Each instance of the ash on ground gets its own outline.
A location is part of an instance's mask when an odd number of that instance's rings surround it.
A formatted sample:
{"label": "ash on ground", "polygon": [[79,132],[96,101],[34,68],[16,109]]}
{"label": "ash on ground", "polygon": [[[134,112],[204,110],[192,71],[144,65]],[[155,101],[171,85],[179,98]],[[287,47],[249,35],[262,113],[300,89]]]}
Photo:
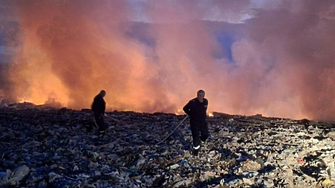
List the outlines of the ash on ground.
{"label": "ash on ground", "polygon": [[[334,124],[327,122],[318,122],[305,119],[298,120],[264,117],[262,115],[248,116],[231,115],[215,112],[213,117],[208,117],[210,136],[208,141],[201,146],[201,151],[198,156],[191,156],[192,140],[188,119],[181,123],[185,116],[172,114],[158,113],[112,112],[106,113],[105,120],[109,127],[103,138],[99,137],[95,128],[89,132],[90,125],[94,125],[91,110],[85,110],[77,111],[64,108],[54,108],[43,106],[37,106],[27,103],[0,106],[0,187],[36,187],[40,188],[57,187],[85,187],[89,188],[118,187],[221,187],[335,187],[335,170],[334,159],[335,133]],[[113,118],[120,120],[121,124],[114,123]]]}

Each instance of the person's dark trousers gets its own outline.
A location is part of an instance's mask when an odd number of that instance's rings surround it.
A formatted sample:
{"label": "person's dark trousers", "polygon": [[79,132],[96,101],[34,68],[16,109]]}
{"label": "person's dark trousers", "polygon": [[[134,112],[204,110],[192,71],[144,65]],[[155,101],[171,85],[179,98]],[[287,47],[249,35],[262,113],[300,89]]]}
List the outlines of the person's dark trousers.
{"label": "person's dark trousers", "polygon": [[191,130],[193,139],[193,148],[195,149],[199,149],[201,141],[205,142],[209,135],[208,129],[207,122],[192,122],[191,126]]}
{"label": "person's dark trousers", "polygon": [[104,121],[103,115],[96,113],[93,115],[95,116],[95,120],[99,128],[99,131],[102,132],[106,130],[106,127]]}

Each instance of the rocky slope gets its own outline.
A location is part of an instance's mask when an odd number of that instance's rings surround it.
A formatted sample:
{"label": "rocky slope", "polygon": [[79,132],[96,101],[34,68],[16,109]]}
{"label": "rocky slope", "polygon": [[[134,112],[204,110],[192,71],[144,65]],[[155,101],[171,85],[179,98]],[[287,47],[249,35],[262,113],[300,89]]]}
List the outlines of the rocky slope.
{"label": "rocky slope", "polygon": [[[335,185],[334,149],[335,143],[334,138],[335,134],[333,124],[329,122],[316,122],[305,119],[297,120],[264,117],[260,115],[250,116],[243,116],[214,113],[213,117],[208,117],[210,135],[208,142],[201,146],[201,153],[197,157],[190,155],[191,147],[191,133],[189,129],[188,119],[184,121],[185,116],[171,114],[157,113],[152,114],[129,112],[108,112],[105,118],[110,127],[103,138],[97,136],[96,129],[89,131],[88,125],[93,125],[92,115],[89,110],[77,111],[63,108],[58,109],[24,103],[20,104],[3,105],[0,109],[0,187],[122,187],[331,187]],[[121,120],[117,124],[113,119]]]}

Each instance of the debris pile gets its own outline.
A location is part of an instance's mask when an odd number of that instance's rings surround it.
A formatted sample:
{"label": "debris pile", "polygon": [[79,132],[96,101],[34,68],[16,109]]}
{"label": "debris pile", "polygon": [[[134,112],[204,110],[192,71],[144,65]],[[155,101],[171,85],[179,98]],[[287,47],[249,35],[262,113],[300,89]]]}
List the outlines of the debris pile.
{"label": "debris pile", "polygon": [[[208,117],[210,136],[208,141],[201,146],[199,156],[191,156],[192,139],[188,121],[184,121],[173,134],[170,134],[186,116],[162,113],[108,112],[104,120],[109,124],[109,128],[104,137],[99,137],[96,128],[90,131],[89,126],[93,125],[92,114],[88,109],[79,111],[63,108],[54,108],[43,106],[37,106],[27,103],[6,105],[0,108],[0,175],[0,187],[60,187],[85,187],[89,188],[116,187],[248,187],[335,187],[335,167],[334,163],[335,145],[335,131],[333,124],[325,122],[264,117],[260,115],[250,116],[243,116],[214,113],[213,117]],[[115,123],[111,118],[120,120],[120,124]]]}

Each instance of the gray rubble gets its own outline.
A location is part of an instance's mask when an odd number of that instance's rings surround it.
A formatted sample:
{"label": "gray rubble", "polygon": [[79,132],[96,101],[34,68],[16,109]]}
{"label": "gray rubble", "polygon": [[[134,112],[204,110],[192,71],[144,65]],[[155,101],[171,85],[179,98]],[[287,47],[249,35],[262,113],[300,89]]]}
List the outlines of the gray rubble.
{"label": "gray rubble", "polygon": [[[208,119],[211,136],[206,143],[202,145],[200,155],[196,157],[190,154],[192,140],[188,120],[183,122],[170,137],[169,135],[186,116],[162,113],[108,112],[104,119],[109,125],[109,129],[103,138],[99,137],[96,129],[88,130],[89,125],[93,125],[92,115],[89,110],[76,111],[64,108],[59,109],[45,106],[36,106],[28,103],[4,105],[0,110],[0,187],[37,187],[41,188],[54,187],[85,187],[89,188],[116,187],[216,187],[335,187],[334,144],[335,132],[334,125],[330,122],[318,122],[305,119],[298,120],[264,117],[262,115],[248,116],[231,115],[220,113],[216,113]],[[118,119],[122,122],[118,125],[112,118]]]}

